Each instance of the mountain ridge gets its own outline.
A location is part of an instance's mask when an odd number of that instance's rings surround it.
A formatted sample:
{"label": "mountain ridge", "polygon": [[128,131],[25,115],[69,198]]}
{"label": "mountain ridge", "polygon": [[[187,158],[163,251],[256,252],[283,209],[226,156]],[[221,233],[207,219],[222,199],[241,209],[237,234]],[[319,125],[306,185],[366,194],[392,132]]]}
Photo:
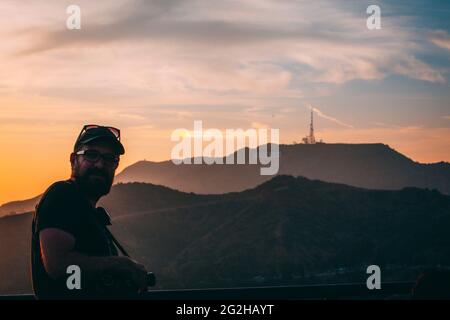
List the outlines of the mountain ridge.
{"label": "mountain ridge", "polygon": [[[450,235],[447,230],[450,223],[450,197],[437,191],[409,187],[401,190],[372,190],[298,177],[280,175],[252,189],[219,195],[200,195],[180,192],[169,188],[142,183],[131,183],[114,185],[111,192],[101,203],[112,215],[112,231],[134,259],[143,263],[156,274],[161,289],[301,284],[343,281],[365,281],[365,265],[376,264],[383,268],[383,280],[410,280],[417,276],[416,267],[428,265],[450,265]],[[0,261],[0,293],[30,293],[29,256],[31,213],[0,218],[0,255],[9,258]],[[400,272],[392,266],[402,266]],[[319,274],[331,274],[328,279]],[[345,274],[337,270],[347,270]]]}
{"label": "mountain ridge", "polygon": [[[300,176],[330,182],[335,182],[373,189],[400,189],[408,186],[426,188],[435,188],[446,194],[450,194],[450,163],[441,161],[427,164],[416,162],[386,145],[381,143],[365,144],[326,144],[322,143],[311,145],[304,144],[290,145],[280,145],[280,166],[278,174]],[[261,176],[259,171],[260,165],[220,165],[216,164],[176,165],[169,161],[153,162],[140,161],[125,168],[116,177],[116,182],[129,182],[134,181],[155,183],[165,185],[177,190],[202,194],[218,194],[248,189],[270,179],[272,176]],[[245,148],[246,157],[248,160],[248,148]],[[236,157],[236,151],[232,156]]]}
{"label": "mountain ridge", "polygon": [[[382,143],[352,144],[343,143],[329,144],[319,144],[311,145],[304,144],[286,145],[280,145],[280,166],[278,174],[283,175],[303,176],[312,179],[338,183],[371,189],[383,189],[398,190],[404,187],[414,187],[436,189],[445,194],[450,194],[450,163],[444,161],[433,163],[419,163],[393,149],[387,145]],[[205,165],[175,165],[169,160],[159,162],[142,160],[135,163],[125,168],[116,175],[115,183],[140,182],[166,186],[179,191],[201,194],[220,194],[247,190],[269,180],[274,176],[260,176],[260,165]],[[28,200],[8,202],[0,207],[0,216],[32,210],[40,196]],[[243,148],[248,159],[249,148]],[[228,156],[236,157],[236,152]]]}

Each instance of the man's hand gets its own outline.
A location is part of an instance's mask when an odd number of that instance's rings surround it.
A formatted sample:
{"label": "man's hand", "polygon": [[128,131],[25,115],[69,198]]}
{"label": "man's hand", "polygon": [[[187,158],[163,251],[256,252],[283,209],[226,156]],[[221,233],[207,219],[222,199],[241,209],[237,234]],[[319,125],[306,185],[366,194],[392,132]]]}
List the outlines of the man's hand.
{"label": "man's hand", "polygon": [[125,274],[133,283],[137,287],[140,292],[146,292],[148,287],[147,286],[147,271],[145,266],[133,260],[128,257],[122,257],[117,257],[117,266],[113,268],[113,272],[117,272],[121,274]]}
{"label": "man's hand", "polygon": [[81,268],[83,276],[91,280],[100,275],[107,273],[114,277],[125,276],[126,280],[130,280],[133,286],[141,292],[147,291],[147,271],[144,266],[128,257],[123,256],[101,257],[97,257],[87,256],[74,251],[76,240],[71,234],[63,230],[55,228],[49,228],[41,231],[39,235],[41,250],[41,255],[45,269],[49,276],[56,279],[62,276],[66,275],[66,268],[70,265],[77,265]]}

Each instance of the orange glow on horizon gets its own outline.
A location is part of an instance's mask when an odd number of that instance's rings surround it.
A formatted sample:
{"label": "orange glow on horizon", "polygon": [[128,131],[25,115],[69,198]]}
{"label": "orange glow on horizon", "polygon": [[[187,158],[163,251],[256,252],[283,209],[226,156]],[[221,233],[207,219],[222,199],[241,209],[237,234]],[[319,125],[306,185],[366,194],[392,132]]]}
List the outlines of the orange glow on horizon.
{"label": "orange glow on horizon", "polygon": [[[117,172],[140,160],[162,161],[170,159],[172,146],[171,133],[180,127],[191,130],[195,120],[202,120],[205,128],[229,129],[278,128],[282,145],[298,142],[309,132],[309,105],[315,108],[316,137],[327,143],[383,143],[417,162],[428,163],[450,160],[449,65],[443,57],[450,51],[444,40],[450,37],[449,30],[433,30],[436,21],[427,26],[414,25],[415,18],[405,19],[402,9],[385,18],[384,27],[376,32],[367,29],[359,7],[336,2],[331,5],[305,1],[249,1],[244,4],[236,2],[206,1],[194,11],[188,2],[157,1],[148,6],[127,5],[129,1],[97,1],[79,0],[83,21],[81,30],[68,30],[65,1],[0,1],[1,20],[0,67],[0,203],[30,198],[39,195],[54,181],[68,178],[70,174],[69,156],[78,133],[84,124],[110,125],[121,129],[126,150]],[[164,19],[154,18],[163,12]]]}
{"label": "orange glow on horizon", "polygon": [[[35,136],[31,144],[29,134],[7,136],[4,131],[0,137],[0,150],[11,150],[4,153],[0,160],[0,204],[11,201],[29,199],[42,193],[49,185],[55,181],[69,178],[70,174],[69,156],[73,143],[73,138],[78,132],[78,128],[66,138],[54,138],[59,135],[49,136]],[[429,136],[424,135],[424,130],[417,128],[408,128],[401,132],[391,129],[359,129],[327,130],[317,131],[317,137],[321,138],[327,143],[384,143],[415,161],[423,163],[430,163],[442,161],[450,162],[450,129],[445,128],[429,130]],[[140,160],[162,161],[170,159],[171,147],[175,144],[163,136],[170,137],[171,130],[160,132],[153,137],[148,139],[133,132],[133,136],[127,136],[126,129],[123,133],[126,153],[122,158],[117,174],[126,167]],[[289,144],[298,139],[300,133],[288,131],[281,135],[281,144]],[[391,137],[397,136],[396,140]],[[48,141],[52,141],[51,146]]]}

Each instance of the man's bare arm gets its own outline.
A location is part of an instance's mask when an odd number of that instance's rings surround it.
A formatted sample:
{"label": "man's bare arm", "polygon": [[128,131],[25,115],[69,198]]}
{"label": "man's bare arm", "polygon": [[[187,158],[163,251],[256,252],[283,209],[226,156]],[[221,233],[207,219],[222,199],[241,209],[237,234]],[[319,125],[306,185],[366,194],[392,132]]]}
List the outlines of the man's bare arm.
{"label": "man's bare arm", "polygon": [[46,228],[39,233],[42,260],[45,268],[50,277],[56,279],[66,275],[66,270],[69,265],[76,265],[80,267],[84,275],[89,278],[94,278],[106,271],[114,273],[120,272],[129,274],[131,279],[142,291],[146,290],[146,271],[144,266],[139,264],[128,257],[115,256],[109,257],[93,257],[85,255],[75,251],[75,247],[76,239],[69,233],[63,230],[55,228]]}

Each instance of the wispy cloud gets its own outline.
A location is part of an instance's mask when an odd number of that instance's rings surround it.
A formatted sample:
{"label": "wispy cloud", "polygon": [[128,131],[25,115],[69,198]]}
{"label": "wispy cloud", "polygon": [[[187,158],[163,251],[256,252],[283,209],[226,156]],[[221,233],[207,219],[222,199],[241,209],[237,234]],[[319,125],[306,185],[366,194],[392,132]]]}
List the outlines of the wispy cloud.
{"label": "wispy cloud", "polygon": [[382,122],[372,122],[369,124],[374,125],[378,127],[389,128],[398,128],[396,129],[400,128],[400,126],[392,124],[390,124]]}
{"label": "wispy cloud", "polygon": [[[383,17],[383,29],[373,32],[365,27],[365,13],[348,9],[352,7],[339,2],[322,0],[312,2],[276,1],[267,0],[239,2],[231,1],[200,1],[196,0],[146,1],[129,1],[106,14],[111,18],[98,24],[94,18],[84,22],[82,30],[71,32],[60,27],[36,29],[29,34],[34,38],[29,47],[20,49],[20,58],[48,54],[52,51],[72,52],[76,50],[81,53],[85,50],[96,50],[102,59],[109,61],[108,52],[119,52],[128,59],[131,52],[123,47],[134,47],[146,56],[156,59],[157,63],[151,63],[139,56],[134,63],[128,63],[138,77],[151,77],[152,88],[156,92],[177,90],[187,92],[202,90],[224,93],[267,94],[297,90],[305,83],[342,84],[355,79],[368,80],[380,80],[391,74],[397,74],[416,79],[432,82],[445,82],[444,78],[440,71],[415,57],[416,51],[420,51],[420,46],[415,41],[414,34],[405,27],[410,21],[401,17]],[[120,64],[120,59],[116,56],[113,63]]]}
{"label": "wispy cloud", "polygon": [[345,128],[335,129],[323,129],[320,133],[325,142],[334,143],[338,142],[357,143],[384,143],[416,161],[427,163],[442,161],[450,161],[449,155],[447,150],[450,150],[450,128],[429,128],[421,126],[405,127],[402,131],[395,128],[361,128],[349,129]]}
{"label": "wispy cloud", "polygon": [[439,30],[432,32],[429,39],[432,43],[440,47],[445,49],[450,50],[450,36],[447,31],[442,30]]}
{"label": "wispy cloud", "polygon": [[393,71],[398,74],[403,75],[415,79],[423,80],[431,82],[442,83],[446,81],[444,77],[441,72],[429,66],[423,62],[413,57],[405,57],[402,61],[397,63],[398,64],[393,65]]}
{"label": "wispy cloud", "polygon": [[341,126],[348,128],[353,128],[355,127],[351,125],[343,122],[334,117],[327,115],[317,108],[310,105],[307,107],[314,112],[320,117],[328,120]]}

